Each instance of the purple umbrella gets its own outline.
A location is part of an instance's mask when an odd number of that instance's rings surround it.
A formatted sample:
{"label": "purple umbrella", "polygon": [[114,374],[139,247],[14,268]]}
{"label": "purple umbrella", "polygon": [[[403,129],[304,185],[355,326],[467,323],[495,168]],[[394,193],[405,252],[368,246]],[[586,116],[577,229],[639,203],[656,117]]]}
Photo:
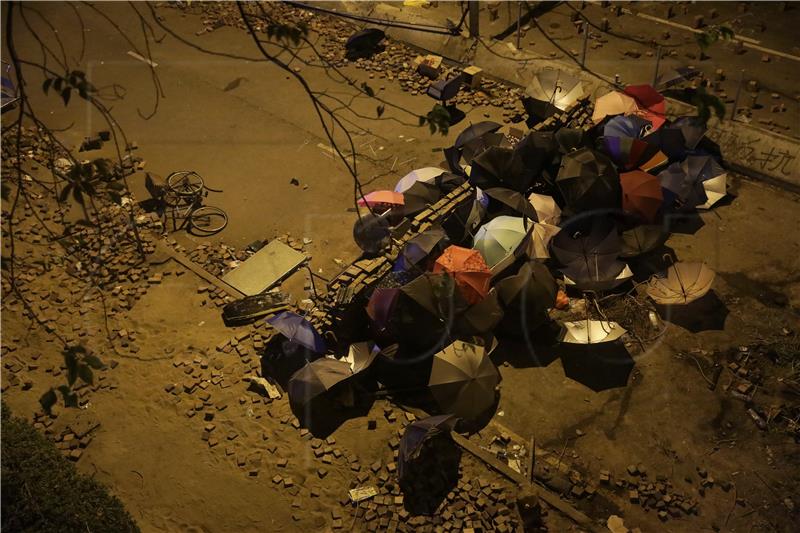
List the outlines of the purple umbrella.
{"label": "purple umbrella", "polygon": [[288,340],[317,353],[323,353],[327,350],[324,341],[311,324],[304,318],[292,312],[284,311],[266,321],[278,331],[285,336]]}
{"label": "purple umbrella", "polygon": [[623,137],[638,138],[642,137],[647,126],[652,124],[648,121],[635,115],[623,116],[619,115],[612,118],[605,124],[603,131],[604,137]]}

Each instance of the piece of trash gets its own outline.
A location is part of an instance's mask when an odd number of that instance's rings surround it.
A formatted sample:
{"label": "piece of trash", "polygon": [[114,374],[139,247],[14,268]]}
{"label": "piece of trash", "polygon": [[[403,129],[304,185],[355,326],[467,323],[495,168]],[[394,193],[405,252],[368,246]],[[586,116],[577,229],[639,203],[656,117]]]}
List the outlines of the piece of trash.
{"label": "piece of trash", "polygon": [[344,264],[344,262],[342,259],[338,258],[334,258],[333,260],[336,264],[340,266]]}
{"label": "piece of trash", "polygon": [[307,245],[312,243],[313,242],[311,238],[304,237],[302,240],[303,240],[303,243]]}
{"label": "piece of trash", "polygon": [[349,495],[352,502],[356,503],[373,497],[378,494],[378,489],[373,486],[367,486],[363,487],[359,487],[349,490]]}
{"label": "piece of trash", "polygon": [[503,412],[502,410],[497,412],[497,416],[501,416],[500,417],[504,416],[504,410]]}
{"label": "piece of trash", "polygon": [[266,394],[269,398],[274,400],[281,398],[281,394],[277,387],[264,378],[256,376],[251,376],[244,379],[250,382],[249,390]]}
{"label": "piece of trash", "polygon": [[144,57],[137,53],[132,51],[127,51],[127,55],[145,63],[149,65],[154,68],[158,66],[158,64]]}
{"label": "piece of trash", "polygon": [[296,179],[298,178],[291,178],[290,180],[290,184],[295,186],[299,186],[300,184],[299,180]]}
{"label": "piece of trash", "polygon": [[629,529],[625,526],[622,518],[616,515],[611,515],[608,519],[606,524],[609,530],[613,533],[628,533]]}
{"label": "piece of trash", "polygon": [[650,311],[648,316],[651,323],[653,327],[659,327],[659,322],[658,317],[655,312],[651,311]]}

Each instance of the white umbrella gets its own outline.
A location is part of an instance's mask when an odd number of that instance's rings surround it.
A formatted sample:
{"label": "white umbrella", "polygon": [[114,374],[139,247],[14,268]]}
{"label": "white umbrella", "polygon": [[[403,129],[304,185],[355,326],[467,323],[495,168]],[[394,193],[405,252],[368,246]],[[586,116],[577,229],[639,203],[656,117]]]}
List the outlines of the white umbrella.
{"label": "white umbrella", "polygon": [[538,222],[552,225],[556,225],[559,223],[561,216],[561,210],[552,196],[533,193],[529,195],[528,199],[536,212]]}
{"label": "white umbrella", "polygon": [[592,120],[595,123],[599,123],[607,116],[613,115],[630,114],[638,110],[635,99],[630,96],[621,92],[616,91],[612,91],[598,98],[595,102]]}
{"label": "white umbrella", "polygon": [[498,216],[479,228],[475,236],[473,247],[481,252],[488,266],[492,269],[494,274],[514,262],[515,255],[524,240],[533,227],[533,221],[525,221],[522,217]]}
{"label": "white umbrella", "polygon": [[583,96],[584,92],[583,86],[580,80],[560,70],[548,69],[540,72],[534,76],[531,82],[526,89],[527,94],[534,98],[545,102],[549,102],[554,106],[562,111],[568,108],[570,105]]}
{"label": "white umbrella", "polygon": [[561,342],[577,344],[591,344],[611,342],[623,336],[627,331],[615,322],[591,320],[580,320],[582,321],[566,322],[563,323],[565,331]]}
{"label": "white umbrella", "polygon": [[417,182],[433,183],[436,177],[438,177],[446,171],[436,167],[425,167],[411,171],[399,180],[394,189],[395,192],[403,193]]}
{"label": "white umbrella", "polygon": [[549,248],[550,240],[562,229],[558,226],[547,223],[535,223],[528,248],[528,255],[533,259],[546,259],[550,257]]}

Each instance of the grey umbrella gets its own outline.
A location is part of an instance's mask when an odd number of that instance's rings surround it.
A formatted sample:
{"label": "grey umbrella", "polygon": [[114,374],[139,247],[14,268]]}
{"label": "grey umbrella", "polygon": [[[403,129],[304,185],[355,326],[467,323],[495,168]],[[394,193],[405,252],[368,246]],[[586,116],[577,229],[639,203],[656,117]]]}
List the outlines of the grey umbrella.
{"label": "grey umbrella", "polygon": [[456,341],[434,356],[429,385],[431,392],[444,411],[466,419],[474,418],[484,412],[495,402],[495,388],[499,381],[499,375],[484,347],[460,341]]}
{"label": "grey umbrella", "polygon": [[328,392],[341,383],[351,377],[353,373],[350,366],[347,362],[324,357],[308,363],[295,372],[289,380],[287,387],[290,403],[294,409],[302,409],[315,399]]}

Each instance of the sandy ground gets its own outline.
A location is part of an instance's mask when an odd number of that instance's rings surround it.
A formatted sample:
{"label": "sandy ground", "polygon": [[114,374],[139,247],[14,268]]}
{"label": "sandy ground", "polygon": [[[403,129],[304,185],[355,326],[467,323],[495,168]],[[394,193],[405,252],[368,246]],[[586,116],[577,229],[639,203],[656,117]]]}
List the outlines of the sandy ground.
{"label": "sandy ground", "polygon": [[[746,414],[744,404],[724,391],[725,373],[716,392],[709,391],[692,359],[679,354],[691,350],[724,350],[780,336],[782,327],[797,331],[800,302],[800,239],[790,230],[798,225],[798,197],[742,180],[735,201],[702,216],[705,225],[693,235],[674,235],[668,243],[682,259],[707,261],[719,274],[715,290],[730,312],[722,330],[693,334],[672,325],[659,343],[637,361],[638,370],[628,389],[595,394],[563,377],[560,361],[543,368],[504,365],[499,421],[523,437],[536,436],[538,446],[558,454],[591,480],[604,468],[621,474],[632,462],[667,477],[683,491],[697,496],[696,467],[706,468],[716,479],[734,482],[736,493],[714,488],[700,501],[700,516],[661,523],[654,514],[626,502],[625,495],[607,491],[629,526],[648,531],[699,531],[716,525],[724,531],[792,531],[798,515],[791,515],[783,499],[796,496],[800,484],[797,445],[782,432],[759,432]],[[332,525],[331,513],[356,475],[345,459],[324,466],[330,472],[320,481],[309,437],[291,427],[286,399],[266,405],[241,382],[249,366],[234,354],[217,352],[218,343],[238,333],[223,327],[217,309],[201,305],[200,280],[171,262],[152,269],[168,273],[164,282],[149,289],[129,314],[117,315],[112,329],[135,331],[139,353],[133,358],[111,352],[100,334],[93,339],[104,358],[118,360],[120,366],[107,372],[118,384],[117,390],[93,392],[84,415],[102,422],[95,437],[77,467],[105,482],[121,497],[144,531],[323,531]],[[232,218],[228,228],[213,239],[240,248],[257,239],[285,234],[311,238],[312,268],[329,276],[339,268],[333,259],[353,260],[357,253],[351,239],[352,182],[342,166],[317,145],[326,143],[316,117],[295,83],[273,67],[256,61],[253,46],[244,33],[226,27],[196,38],[200,18],[169,10],[160,11],[172,28],[206,48],[249,57],[245,60],[209,56],[166,37],[153,51],[165,95],[154,118],[143,120],[136,111],[153,108],[153,91],[146,66],[125,54],[130,48],[83,6],[76,6],[86,17],[89,40],[87,70],[96,86],[122,81],[127,90],[125,100],[114,104],[115,115],[147,161],[147,169],[162,176],[176,169],[195,169],[224,193],[211,193],[207,203],[225,208]],[[431,135],[402,112],[388,108],[382,120],[359,118],[355,113],[374,116],[374,103],[357,98],[344,115],[364,134],[356,136],[362,176],[371,189],[389,185],[408,170],[440,162],[432,149],[450,144],[459,127],[446,138]],[[401,427],[382,416],[387,403],[376,401],[369,415],[349,420],[334,435],[334,448],[366,465],[392,459],[386,442]],[[205,422],[200,414],[187,417],[198,396],[166,393],[165,386],[183,381],[187,366],[174,364],[197,359],[220,364],[231,386],[210,388],[219,444],[211,448],[202,438]],[[61,362],[55,347],[22,316],[4,312],[2,335],[20,345],[17,358],[39,352],[42,366]],[[32,90],[35,104],[49,111],[53,125],[77,123],[61,137],[73,145],[103,126],[75,105],[65,110],[59,101]],[[59,380],[32,369],[33,388],[25,392],[14,386],[3,395],[17,415],[32,416],[42,391]],[[430,109],[431,100],[402,92],[393,83],[373,80],[387,99],[418,114]],[[355,91],[329,78],[322,69],[302,66],[301,71],[314,87],[347,100]],[[105,6],[128,32],[138,28],[125,5]],[[465,459],[464,476],[493,476],[479,465]],[[285,284],[296,298],[302,296],[302,276],[296,275]],[[568,531],[569,525],[551,511],[550,531]],[[63,4],[42,5],[53,18],[70,13]],[[102,320],[96,312],[91,320],[72,318],[100,333]],[[479,120],[498,111],[472,109],[467,120]],[[78,412],[62,410],[57,424],[66,424]],[[776,401],[773,384],[761,393],[765,402]],[[272,482],[275,475],[293,478],[294,487]],[[368,432],[366,418],[378,419],[378,429]],[[41,81],[31,71],[29,83],[35,89]],[[175,235],[188,246],[198,239]],[[359,79],[369,80],[364,72],[348,70]],[[745,506],[733,506],[734,498],[743,498]],[[775,293],[786,296],[776,304]],[[288,183],[294,176],[302,186]]]}

